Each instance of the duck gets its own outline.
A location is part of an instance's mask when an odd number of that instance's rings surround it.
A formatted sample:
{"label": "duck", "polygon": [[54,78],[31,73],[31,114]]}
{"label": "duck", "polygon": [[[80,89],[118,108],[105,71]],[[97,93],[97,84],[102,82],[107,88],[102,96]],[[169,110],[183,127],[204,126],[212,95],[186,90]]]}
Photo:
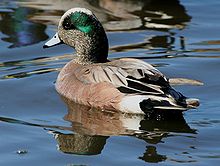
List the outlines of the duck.
{"label": "duck", "polygon": [[164,74],[147,62],[133,58],[117,58],[112,60],[108,60],[109,42],[105,31],[102,25],[96,16],[89,9],[77,7],[79,8],[72,8],[65,12],[61,18],[58,25],[58,30],[52,38],[44,44],[44,48],[52,47],[61,44],[65,44],[75,49],[76,54],[72,60],[70,61],[63,67],[58,75],[55,87],[58,93],[69,100],[79,104],[103,110],[107,110],[119,112],[138,114],[144,114],[157,110],[182,112],[191,109],[196,109],[199,105],[199,99],[185,97],[182,93],[177,91],[171,86],[168,78]]}

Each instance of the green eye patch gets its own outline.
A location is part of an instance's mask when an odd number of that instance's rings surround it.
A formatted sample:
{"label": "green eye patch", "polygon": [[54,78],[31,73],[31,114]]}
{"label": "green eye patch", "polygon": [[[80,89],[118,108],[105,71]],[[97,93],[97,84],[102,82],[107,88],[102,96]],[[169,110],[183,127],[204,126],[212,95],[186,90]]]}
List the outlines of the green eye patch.
{"label": "green eye patch", "polygon": [[63,27],[68,30],[69,29],[74,29],[74,28],[79,30],[85,33],[89,33],[94,30],[95,25],[94,18],[91,16],[81,12],[75,12],[65,18],[63,23]]}

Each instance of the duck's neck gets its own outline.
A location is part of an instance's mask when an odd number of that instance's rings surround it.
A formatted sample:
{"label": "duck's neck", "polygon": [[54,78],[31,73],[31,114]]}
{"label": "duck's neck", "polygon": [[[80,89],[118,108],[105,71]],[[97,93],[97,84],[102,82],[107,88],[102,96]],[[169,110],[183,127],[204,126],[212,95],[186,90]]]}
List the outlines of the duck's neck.
{"label": "duck's neck", "polygon": [[107,62],[108,50],[109,49],[108,40],[105,32],[104,29],[98,30],[100,31],[98,31],[92,35],[80,39],[84,39],[82,40],[78,40],[78,43],[77,43],[75,48],[76,52],[77,55],[75,59],[76,63],[84,64],[99,63],[103,63]]}

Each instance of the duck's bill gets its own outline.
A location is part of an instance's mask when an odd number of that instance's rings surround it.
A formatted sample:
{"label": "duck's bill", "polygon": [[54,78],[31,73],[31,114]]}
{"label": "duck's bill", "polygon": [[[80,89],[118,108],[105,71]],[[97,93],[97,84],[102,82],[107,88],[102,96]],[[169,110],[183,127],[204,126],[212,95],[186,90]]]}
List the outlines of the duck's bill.
{"label": "duck's bill", "polygon": [[47,48],[55,46],[61,44],[63,44],[62,39],[61,41],[57,33],[48,41],[47,41],[43,47],[43,48]]}

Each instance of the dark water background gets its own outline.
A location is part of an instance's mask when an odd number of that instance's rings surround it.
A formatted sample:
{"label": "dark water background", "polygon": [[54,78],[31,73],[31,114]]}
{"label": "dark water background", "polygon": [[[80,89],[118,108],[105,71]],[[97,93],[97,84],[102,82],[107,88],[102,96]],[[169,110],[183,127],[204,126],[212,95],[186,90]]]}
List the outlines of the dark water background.
{"label": "dark water background", "polygon": [[[78,165],[146,165],[156,163],[160,165],[219,165],[220,157],[220,100],[220,78],[219,74],[220,68],[220,0],[204,1],[170,0],[166,1],[160,0],[142,0],[138,1],[126,0],[100,0],[90,1],[68,0],[64,1],[54,0],[17,1],[9,0],[0,0],[0,123],[0,165],[8,166],[15,165],[30,165],[34,166],[43,165],[63,166]],[[201,86],[184,85],[174,87],[186,95],[200,99],[201,105],[198,109],[185,112],[183,117],[175,118],[171,120],[150,120],[146,118],[135,116],[115,115],[93,111],[87,111],[81,107],[67,108],[55,90],[54,85],[59,69],[72,58],[72,49],[64,45],[45,50],[41,47],[55,32],[58,20],[65,10],[75,6],[86,7],[94,11],[103,24],[108,33],[111,48],[109,58],[120,57],[136,57],[147,61],[157,66],[167,77],[183,77],[202,81],[205,85]],[[77,114],[74,110],[78,110]]]}

